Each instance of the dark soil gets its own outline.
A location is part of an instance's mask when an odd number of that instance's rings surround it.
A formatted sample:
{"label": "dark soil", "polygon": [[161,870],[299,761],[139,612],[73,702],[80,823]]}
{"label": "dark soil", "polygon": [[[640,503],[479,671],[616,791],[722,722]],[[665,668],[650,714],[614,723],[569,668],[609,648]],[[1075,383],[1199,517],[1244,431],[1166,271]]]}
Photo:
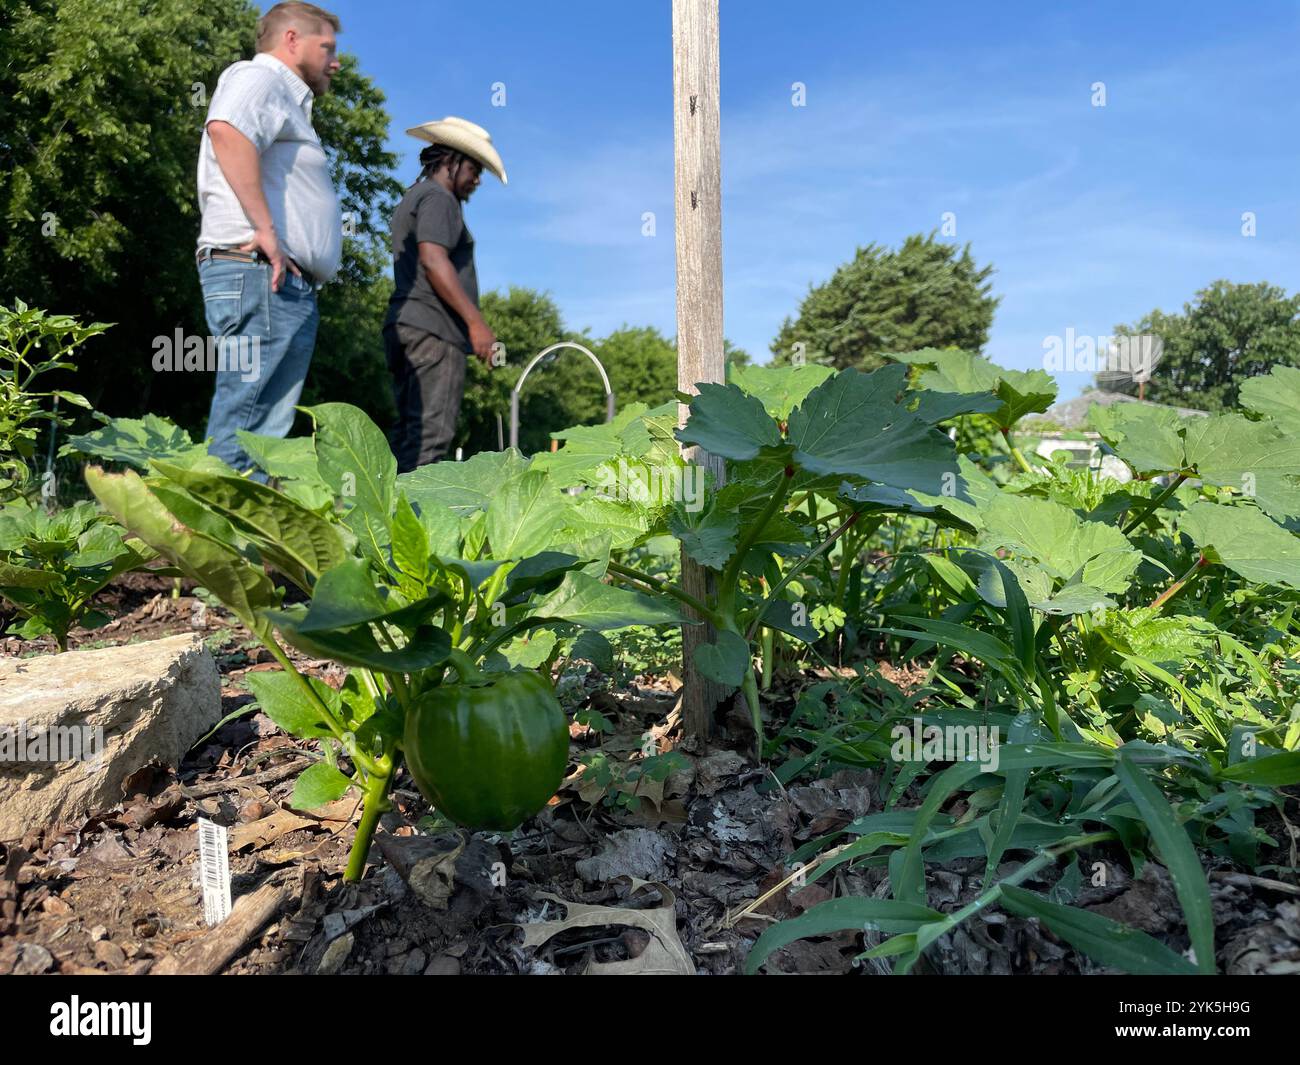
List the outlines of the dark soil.
{"label": "dark soil", "polygon": [[[233,898],[279,888],[280,902],[265,922],[235,943],[221,973],[579,973],[590,971],[737,973],[761,930],[831,897],[887,894],[884,868],[838,869],[798,890],[779,886],[791,873],[782,862],[794,849],[881,807],[876,778],[865,770],[784,788],[730,749],[686,752],[687,769],[642,788],[637,810],[607,805],[592,778],[577,771],[578,756],[602,747],[607,757],[627,759],[653,737],[662,752],[679,746],[676,680],[644,680],[612,693],[592,674],[574,695],[612,720],[615,730],[603,736],[573,725],[574,773],[548,809],[509,838],[442,830],[406,773],[399,776],[393,810],[384,816],[363,883],[348,886],[341,878],[359,811],[351,798],[307,815],[288,809],[294,776],[319,755],[319,744],[288,738],[261,713],[233,720],[191,751],[179,770],[142,770],[117,808],[0,846],[0,972],[156,972],[192,968],[199,951],[232,922],[210,932],[203,923],[195,848],[198,816],[229,826]],[[193,598],[187,585],[173,598],[171,580],[136,573],[113,584],[104,607],[120,619],[101,629],[73,633],[72,648],[195,632],[204,633],[221,669],[226,714],[252,701],[241,681],[249,671],[277,668],[230,616]],[[1300,973],[1300,887],[1246,875],[1222,863],[1210,866],[1221,972]],[[922,967],[940,973],[1078,973],[1099,969],[1037,924],[990,909],[940,940]],[[1098,850],[1079,858],[1084,888],[1076,900],[1186,950],[1187,940],[1167,872],[1151,861],[1135,881],[1122,854]],[[870,974],[887,971],[887,962],[856,965],[852,958],[879,937],[857,930],[796,942],[768,959],[768,971]],[[984,862],[967,858],[927,869],[930,905],[949,912],[979,894]],[[1269,861],[1294,868],[1294,837],[1281,819],[1267,829],[1285,844]],[[767,706],[776,720],[790,709],[792,690],[819,677],[790,680]],[[298,666],[337,686],[344,674],[332,664],[299,659]],[[5,654],[43,653],[53,644],[9,639]],[[770,891],[771,897],[738,922],[734,915]],[[1099,861],[1107,872],[1105,886],[1091,886]],[[1062,870],[1026,885],[1046,890]],[[1286,820],[1300,822],[1294,798]],[[900,685],[910,678],[887,666]]]}

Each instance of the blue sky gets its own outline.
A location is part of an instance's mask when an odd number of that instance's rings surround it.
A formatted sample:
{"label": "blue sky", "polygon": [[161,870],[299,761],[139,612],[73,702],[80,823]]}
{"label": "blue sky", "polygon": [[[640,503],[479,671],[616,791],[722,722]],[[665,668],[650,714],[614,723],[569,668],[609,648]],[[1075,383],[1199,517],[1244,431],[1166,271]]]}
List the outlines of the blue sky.
{"label": "blue sky", "polygon": [[[956,215],[956,241],[970,243],[977,262],[994,264],[994,292],[1001,297],[986,354],[1003,365],[1040,367],[1049,336],[1103,335],[1157,307],[1175,311],[1212,280],[1261,281],[1300,290],[1300,60],[1300,7],[1293,3],[1103,2],[1082,5],[721,1],[721,73],[725,329],[728,337],[766,362],[771,338],[809,289],[869,242],[895,245]],[[601,335],[627,322],[675,333],[670,8],[668,1],[446,4],[417,0],[334,0],[345,29],[340,44],[386,92],[402,180],[413,180],[419,144],[402,131],[420,122],[456,113],[488,127],[502,154],[511,184],[488,177],[467,208],[482,288],[526,285],[552,293],[570,326]],[[1079,393],[1090,375],[1059,374],[1063,398]],[[806,107],[791,106],[791,85],[806,84]],[[656,213],[656,236],[642,236],[642,215]],[[1092,106],[1095,82],[1105,83],[1106,106]],[[1243,236],[1243,212],[1254,212],[1256,235]],[[505,107],[492,106],[493,84],[505,84]]]}

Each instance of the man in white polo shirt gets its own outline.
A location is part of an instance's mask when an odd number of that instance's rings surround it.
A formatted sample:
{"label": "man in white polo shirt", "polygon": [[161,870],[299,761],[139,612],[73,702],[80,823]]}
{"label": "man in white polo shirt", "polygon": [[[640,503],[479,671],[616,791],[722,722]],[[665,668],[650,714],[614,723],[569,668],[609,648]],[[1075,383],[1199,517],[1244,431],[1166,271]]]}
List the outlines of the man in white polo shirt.
{"label": "man in white polo shirt", "polygon": [[207,115],[199,159],[198,187],[202,218],[198,244],[199,271],[208,325],[214,338],[256,351],[251,374],[235,360],[219,366],[207,430],[211,452],[241,470],[250,463],[236,436],[238,430],[283,437],[290,430],[312,355],[319,318],[315,290],[335,275],[341,258],[341,214],[326,155],[311,122],[313,97],[325,94],[339,65],[335,54],[339,18],[312,4],[290,0],[271,7],[259,22],[256,57],[228,66],[219,79]]}

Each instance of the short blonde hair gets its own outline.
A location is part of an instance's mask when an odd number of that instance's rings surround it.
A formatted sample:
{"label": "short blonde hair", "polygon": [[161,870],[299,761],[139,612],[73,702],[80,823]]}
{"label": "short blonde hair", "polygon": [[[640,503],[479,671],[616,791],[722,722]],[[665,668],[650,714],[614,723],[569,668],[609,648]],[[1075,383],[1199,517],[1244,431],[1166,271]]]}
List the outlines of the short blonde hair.
{"label": "short blonde hair", "polygon": [[259,21],[256,48],[258,52],[267,52],[278,46],[283,32],[290,27],[296,28],[303,32],[319,33],[323,24],[328,24],[336,33],[341,32],[341,22],[337,16],[303,0],[285,0],[270,8]]}

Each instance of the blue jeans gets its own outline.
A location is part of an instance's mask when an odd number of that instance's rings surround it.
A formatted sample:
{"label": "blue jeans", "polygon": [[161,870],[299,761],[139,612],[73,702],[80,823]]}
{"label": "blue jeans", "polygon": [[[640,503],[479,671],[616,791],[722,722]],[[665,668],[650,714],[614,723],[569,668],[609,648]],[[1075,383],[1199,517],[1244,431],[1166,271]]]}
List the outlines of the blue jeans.
{"label": "blue jeans", "polygon": [[239,430],[283,438],[289,433],[312,356],[320,316],[313,287],[287,269],[277,293],[270,290],[271,267],[265,263],[248,263],[231,260],[205,259],[198,264],[208,327],[213,338],[226,341],[230,349],[253,353],[241,363],[233,358],[218,367],[206,434],[213,439],[208,451],[241,471],[251,464],[235,433]]}

